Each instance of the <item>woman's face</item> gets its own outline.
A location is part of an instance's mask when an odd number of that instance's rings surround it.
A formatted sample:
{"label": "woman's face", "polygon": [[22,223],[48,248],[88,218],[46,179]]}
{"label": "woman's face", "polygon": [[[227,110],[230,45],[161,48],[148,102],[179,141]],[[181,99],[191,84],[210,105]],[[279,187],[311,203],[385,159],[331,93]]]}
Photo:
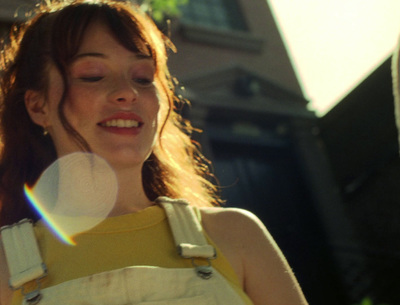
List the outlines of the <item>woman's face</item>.
{"label": "woman's face", "polygon": [[[106,26],[96,22],[88,27],[78,53],[73,60],[69,70],[69,77],[70,85],[64,109],[65,116],[74,129],[80,133],[89,144],[93,152],[104,158],[113,166],[125,168],[129,166],[141,165],[148,157],[157,136],[159,105],[159,100],[154,80],[155,67],[153,61],[149,56],[134,53],[124,48],[114,37]],[[54,143],[59,157],[80,150],[77,145],[61,124],[57,111],[58,106],[63,90],[63,83],[60,74],[53,65],[49,71],[49,87],[45,105],[43,109],[44,121],[42,126],[46,126]]]}

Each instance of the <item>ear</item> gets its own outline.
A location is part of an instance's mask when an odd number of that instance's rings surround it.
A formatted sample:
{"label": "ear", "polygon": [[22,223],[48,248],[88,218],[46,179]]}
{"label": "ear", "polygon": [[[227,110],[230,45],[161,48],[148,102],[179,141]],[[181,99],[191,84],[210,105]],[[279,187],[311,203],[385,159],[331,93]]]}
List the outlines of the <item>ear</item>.
{"label": "ear", "polygon": [[24,97],[25,106],[30,117],[32,121],[36,124],[45,128],[45,127],[49,126],[48,119],[48,108],[45,97],[41,92],[33,90],[27,90]]}

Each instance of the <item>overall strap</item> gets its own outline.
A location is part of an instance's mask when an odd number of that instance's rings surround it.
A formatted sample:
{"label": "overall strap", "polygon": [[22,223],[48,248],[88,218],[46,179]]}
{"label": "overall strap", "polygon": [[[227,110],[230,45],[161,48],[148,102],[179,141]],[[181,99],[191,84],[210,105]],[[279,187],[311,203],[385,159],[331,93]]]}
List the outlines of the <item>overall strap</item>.
{"label": "overall strap", "polygon": [[167,216],[178,252],[183,258],[199,258],[212,259],[216,257],[216,249],[208,243],[204,235],[202,226],[196,214],[187,201],[180,199],[172,199],[165,197],[160,197],[155,201],[164,208]]}
{"label": "overall strap", "polygon": [[33,280],[38,280],[46,275],[46,267],[42,260],[34,233],[32,223],[29,219],[24,219],[13,225],[0,228],[1,237],[10,274],[9,284],[11,288],[16,289],[22,288],[24,284]]}

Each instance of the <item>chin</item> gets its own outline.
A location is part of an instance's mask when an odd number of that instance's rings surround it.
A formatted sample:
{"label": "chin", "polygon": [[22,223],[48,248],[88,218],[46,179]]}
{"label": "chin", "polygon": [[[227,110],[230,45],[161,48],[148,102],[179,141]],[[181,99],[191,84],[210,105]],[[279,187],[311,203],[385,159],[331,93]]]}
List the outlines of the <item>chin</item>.
{"label": "chin", "polygon": [[129,156],[121,156],[113,155],[110,157],[103,157],[110,165],[110,166],[116,170],[122,169],[135,168],[141,168],[146,159],[147,158],[140,157],[136,157],[131,155]]}

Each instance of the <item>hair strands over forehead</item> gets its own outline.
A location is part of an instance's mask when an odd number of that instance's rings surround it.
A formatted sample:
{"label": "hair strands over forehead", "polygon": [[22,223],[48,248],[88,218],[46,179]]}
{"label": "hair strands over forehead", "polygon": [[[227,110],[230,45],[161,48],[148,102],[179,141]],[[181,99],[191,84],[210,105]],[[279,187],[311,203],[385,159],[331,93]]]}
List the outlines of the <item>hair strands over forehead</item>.
{"label": "hair strands over forehead", "polygon": [[[207,206],[221,202],[217,194],[217,188],[210,180],[209,163],[200,152],[197,144],[191,140],[192,126],[176,112],[185,101],[177,97],[174,92],[174,82],[167,67],[167,49],[173,48],[172,43],[158,30],[156,26],[144,13],[140,12],[127,1],[109,1],[105,0],[91,1],[57,1],[43,1],[36,9],[34,17],[23,25],[14,27],[10,43],[3,49],[1,61],[3,71],[0,86],[0,121],[2,148],[0,160],[0,198],[1,202],[0,225],[11,223],[25,217],[33,217],[22,192],[24,182],[33,185],[43,170],[57,158],[54,146],[50,137],[43,137],[42,128],[31,121],[24,105],[24,93],[29,89],[47,92],[47,82],[48,64],[53,63],[60,71],[66,88],[68,88],[67,70],[71,59],[77,52],[86,28],[90,23],[99,18],[106,23],[121,44],[129,50],[149,51],[156,65],[156,84],[161,98],[161,130],[159,138],[150,157],[143,165],[143,184],[148,198],[154,200],[159,196],[169,196],[175,198],[186,198],[194,205]],[[85,140],[70,125],[63,112],[63,103],[68,92],[66,89],[59,105],[59,116],[65,128],[84,150],[90,149]]]}

